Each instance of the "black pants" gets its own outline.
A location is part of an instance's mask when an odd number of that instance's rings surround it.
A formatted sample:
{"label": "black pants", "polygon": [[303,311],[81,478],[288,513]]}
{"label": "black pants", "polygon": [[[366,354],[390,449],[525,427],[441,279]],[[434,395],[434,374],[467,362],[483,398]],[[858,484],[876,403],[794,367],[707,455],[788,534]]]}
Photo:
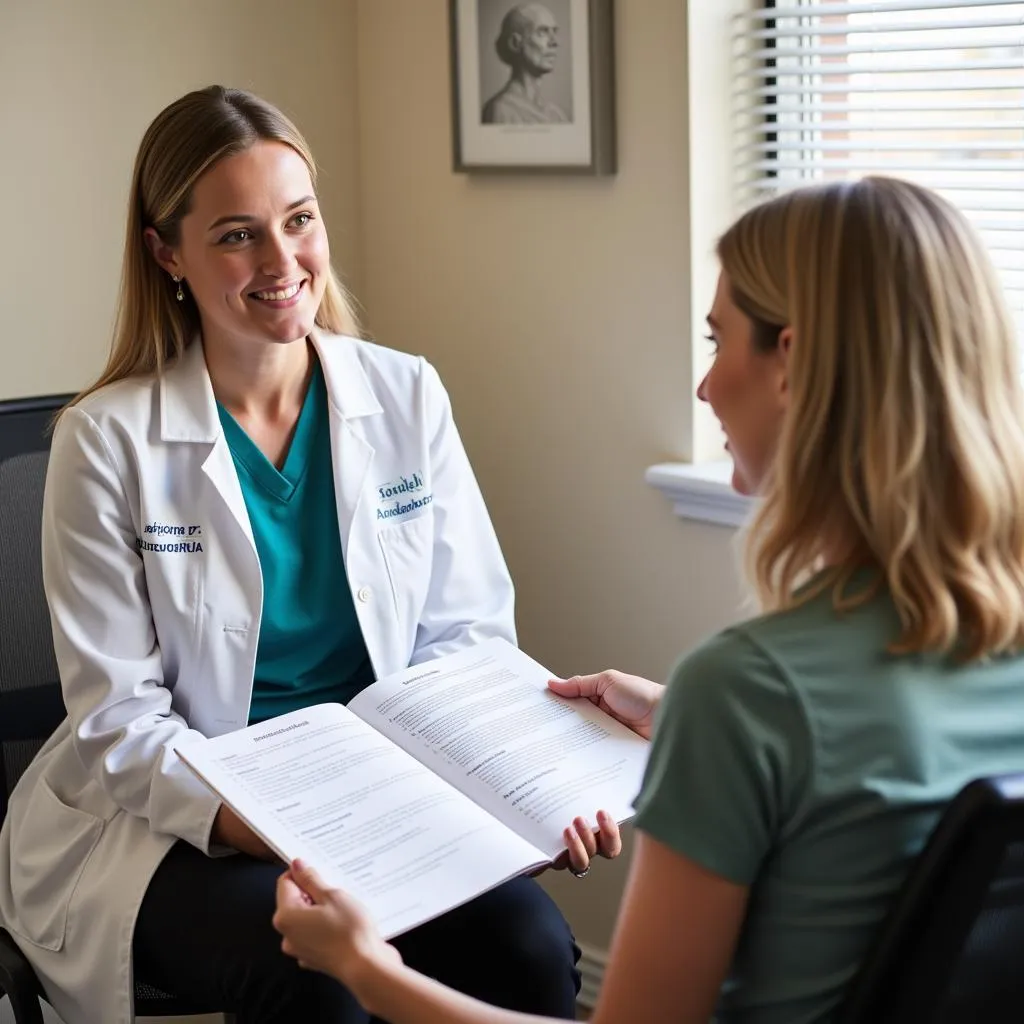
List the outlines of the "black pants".
{"label": "black pants", "polygon": [[[140,910],[133,942],[135,976],[182,999],[210,1004],[238,1015],[239,1024],[367,1024],[370,1018],[341,984],[324,975],[303,970],[280,950],[281,937],[272,927],[276,882],[283,868],[241,855],[212,859],[181,840],[169,852],[154,875]],[[500,1007],[571,1019],[580,978],[575,964],[580,954],[567,925],[551,899],[532,879],[518,878],[394,940],[406,964],[458,990]]]}

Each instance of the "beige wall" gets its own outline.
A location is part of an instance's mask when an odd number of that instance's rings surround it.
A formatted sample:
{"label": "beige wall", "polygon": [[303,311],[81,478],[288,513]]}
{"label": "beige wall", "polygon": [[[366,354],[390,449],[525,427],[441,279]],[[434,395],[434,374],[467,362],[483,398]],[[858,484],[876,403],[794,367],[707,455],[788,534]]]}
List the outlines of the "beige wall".
{"label": "beige wall", "polygon": [[[560,674],[618,667],[660,678],[679,653],[735,616],[739,592],[732,566],[732,531],[680,523],[662,497],[641,482],[646,465],[690,451],[692,389],[689,275],[686,5],[678,0],[628,0],[617,4],[620,171],[613,179],[456,175],[451,172],[446,0],[358,0],[358,44],[364,300],[371,328],[383,343],[424,353],[439,367],[518,587],[521,642],[526,650]],[[550,883],[583,941],[606,946],[625,865],[605,865],[585,883],[563,876]]]}
{"label": "beige wall", "polygon": [[355,7],[353,0],[292,0],[285,7],[269,0],[87,0],[0,0],[0,192],[6,199],[0,263],[0,398],[77,389],[98,373],[108,349],[122,245],[128,186],[136,148],[146,125],[164,105],[190,89],[217,82],[254,89],[289,112],[307,136],[323,168],[322,195],[338,266],[358,281],[359,222],[356,198]]}

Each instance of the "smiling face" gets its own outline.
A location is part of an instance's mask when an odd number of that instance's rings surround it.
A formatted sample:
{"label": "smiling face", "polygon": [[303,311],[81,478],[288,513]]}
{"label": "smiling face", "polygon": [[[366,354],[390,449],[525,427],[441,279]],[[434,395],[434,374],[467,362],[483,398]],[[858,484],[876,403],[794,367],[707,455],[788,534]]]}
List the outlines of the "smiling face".
{"label": "smiling face", "polygon": [[768,352],[759,351],[754,342],[754,323],[733,302],[728,277],[722,273],[708,320],[715,351],[713,364],[698,388],[697,396],[710,405],[726,436],[726,448],[734,463],[732,487],[741,494],[757,494],[771,466],[786,407],[786,364],[790,333],[788,328],[781,332],[779,344]]}
{"label": "smiling face", "polygon": [[219,161],[195,183],[189,212],[182,218],[177,246],[164,245],[150,228],[146,237],[157,260],[167,272],[183,278],[199,309],[204,344],[240,350],[244,346],[289,343],[306,337],[312,329],[329,275],[329,245],[307,165],[296,151],[283,143],[259,141],[244,151]]}

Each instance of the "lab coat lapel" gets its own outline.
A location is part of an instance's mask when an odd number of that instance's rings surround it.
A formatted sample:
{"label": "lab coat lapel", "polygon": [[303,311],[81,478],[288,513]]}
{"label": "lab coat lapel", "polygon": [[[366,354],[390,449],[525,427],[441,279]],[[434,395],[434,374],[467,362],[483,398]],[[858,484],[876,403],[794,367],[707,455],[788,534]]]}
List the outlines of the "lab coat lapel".
{"label": "lab coat lapel", "polygon": [[250,522],[232,456],[222,429],[200,339],[195,339],[186,349],[181,357],[164,372],[160,381],[161,397],[160,424],[162,441],[199,443],[212,446],[202,464],[202,468],[247,539],[252,550],[256,550]]}
{"label": "lab coat lapel", "polygon": [[[323,369],[329,400],[333,468],[341,544],[347,558],[350,537],[374,454],[374,448],[362,436],[355,421],[364,416],[381,414],[382,410],[357,353],[354,339],[315,332],[311,336]],[[202,467],[255,552],[252,530],[232,456],[223,433],[200,340],[195,339],[161,379],[161,434],[163,441],[202,442],[212,446]]]}
{"label": "lab coat lapel", "polygon": [[339,529],[343,553],[348,562],[352,528],[364,491],[364,484],[375,454],[373,447],[357,433],[353,426],[332,408],[331,413],[331,432],[334,478]]}
{"label": "lab coat lapel", "polygon": [[256,547],[251,525],[234,462],[228,443],[222,433],[202,465],[203,471],[212,483],[245,536],[254,552]]}
{"label": "lab coat lapel", "polygon": [[[323,370],[329,399],[333,468],[339,528],[343,552],[348,564],[352,531],[365,490],[365,482],[374,458],[375,449],[362,435],[356,421],[363,416],[381,414],[382,409],[372,389],[356,352],[354,341],[350,338],[324,335],[314,331],[313,339]],[[367,538],[357,538],[357,543]]]}

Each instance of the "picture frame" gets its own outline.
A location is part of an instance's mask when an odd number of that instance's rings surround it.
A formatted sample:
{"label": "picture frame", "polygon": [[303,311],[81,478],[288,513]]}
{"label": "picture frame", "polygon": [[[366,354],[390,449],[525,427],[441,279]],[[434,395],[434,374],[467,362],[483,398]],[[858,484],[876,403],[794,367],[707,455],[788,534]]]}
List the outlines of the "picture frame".
{"label": "picture frame", "polygon": [[615,103],[614,30],[614,0],[449,0],[453,155],[453,170],[459,172],[615,174],[617,167]]}

